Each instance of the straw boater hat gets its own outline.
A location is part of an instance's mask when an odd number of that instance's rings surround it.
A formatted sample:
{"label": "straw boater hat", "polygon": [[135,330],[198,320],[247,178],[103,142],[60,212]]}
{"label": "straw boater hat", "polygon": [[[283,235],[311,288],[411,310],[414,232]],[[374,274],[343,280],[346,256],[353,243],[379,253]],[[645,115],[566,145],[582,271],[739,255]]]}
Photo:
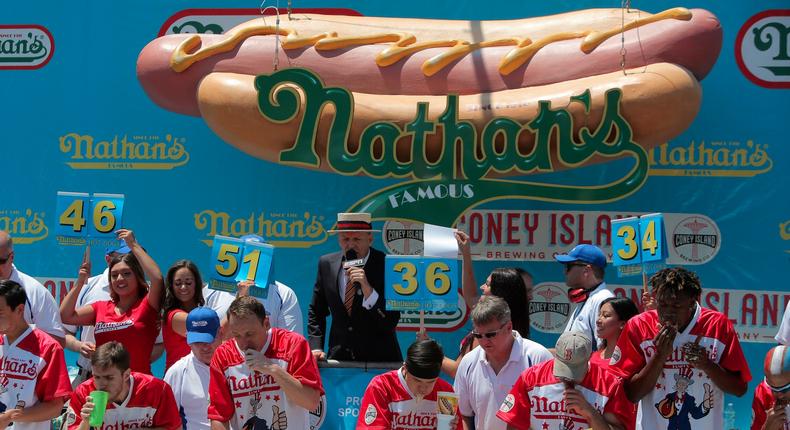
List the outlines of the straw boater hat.
{"label": "straw boater hat", "polygon": [[352,232],[380,232],[380,230],[372,229],[371,216],[369,213],[338,213],[338,218],[335,229],[328,230],[329,233]]}

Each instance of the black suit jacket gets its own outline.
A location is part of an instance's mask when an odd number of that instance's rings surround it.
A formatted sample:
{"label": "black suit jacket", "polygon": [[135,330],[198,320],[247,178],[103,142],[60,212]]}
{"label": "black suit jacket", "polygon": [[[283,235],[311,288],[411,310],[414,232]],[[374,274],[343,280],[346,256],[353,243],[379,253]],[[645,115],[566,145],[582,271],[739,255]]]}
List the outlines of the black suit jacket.
{"label": "black suit jacket", "polygon": [[[360,287],[354,298],[351,315],[347,312],[339,292],[338,281],[342,268],[343,252],[338,252],[322,256],[319,260],[317,277],[308,313],[308,340],[312,349],[320,349],[326,351],[328,359],[359,361],[387,361],[398,362],[402,361],[402,355],[395,332],[400,316],[400,311],[385,311],[384,278],[384,270],[385,254],[371,247],[369,257],[364,268],[367,280],[379,296],[374,306],[368,310],[362,306],[363,297]],[[326,318],[331,312],[332,322],[329,335],[328,349],[324,347],[326,328]]]}

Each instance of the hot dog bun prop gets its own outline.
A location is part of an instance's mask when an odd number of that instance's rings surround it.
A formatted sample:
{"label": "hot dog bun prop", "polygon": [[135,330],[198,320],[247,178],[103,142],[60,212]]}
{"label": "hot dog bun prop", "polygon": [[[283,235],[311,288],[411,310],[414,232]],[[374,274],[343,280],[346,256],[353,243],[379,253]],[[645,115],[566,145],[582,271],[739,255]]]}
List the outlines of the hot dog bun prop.
{"label": "hot dog bun prop", "polygon": [[[274,20],[255,19],[241,24],[222,35],[196,34],[167,35],[150,42],[139,54],[137,76],[150,98],[163,108],[187,115],[202,116],[211,129],[227,142],[256,157],[276,162],[288,162],[287,152],[295,149],[305,115],[315,115],[312,160],[292,164],[315,169],[336,170],[328,153],[330,137],[337,130],[336,119],[346,113],[341,105],[326,103],[316,112],[307,111],[304,83],[315,75],[321,88],[338,87],[350,93],[352,104],[344,137],[350,154],[359,149],[360,142],[375,135],[374,126],[386,131],[398,144],[373,146],[373,159],[389,156],[401,163],[409,162],[415,144],[424,145],[425,158],[435,161],[453,149],[442,131],[449,124],[470,124],[480,137],[493,118],[504,117],[523,125],[537,120],[546,107],[564,107],[572,117],[573,137],[592,131],[616,108],[630,126],[631,139],[646,150],[681,134],[696,116],[701,100],[700,80],[711,70],[721,48],[722,34],[718,20],[706,10],[675,8],[655,14],[617,9],[585,10],[545,17],[500,21],[462,21],[307,15],[297,15],[275,27]],[[545,163],[484,170],[480,176],[495,177],[545,171],[541,166],[550,162],[554,170],[570,163],[554,152]],[[526,129],[515,132],[519,154],[531,154],[537,145],[535,134]],[[295,81],[270,87],[272,74],[288,72]],[[376,173],[372,168],[354,172],[374,176],[408,176],[407,172]],[[440,125],[420,136],[413,128],[429,122]],[[494,133],[501,140],[508,135],[506,126]],[[596,154],[592,160],[605,160],[606,154]],[[379,127],[381,122],[391,123],[395,128]],[[474,176],[461,169],[459,177]],[[292,112],[283,111],[291,100]],[[275,71],[275,52],[280,70]]]}

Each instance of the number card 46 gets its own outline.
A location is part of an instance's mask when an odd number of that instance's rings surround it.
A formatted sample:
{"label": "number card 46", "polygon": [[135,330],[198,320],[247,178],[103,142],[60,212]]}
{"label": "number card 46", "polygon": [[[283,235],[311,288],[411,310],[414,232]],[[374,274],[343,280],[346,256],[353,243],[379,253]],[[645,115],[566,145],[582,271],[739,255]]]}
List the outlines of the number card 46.
{"label": "number card 46", "polygon": [[63,192],[57,192],[56,212],[58,221],[55,235],[64,237],[95,238],[115,238],[114,231],[122,225],[122,218],[125,196],[121,194],[109,194],[95,193],[91,195],[87,193]]}

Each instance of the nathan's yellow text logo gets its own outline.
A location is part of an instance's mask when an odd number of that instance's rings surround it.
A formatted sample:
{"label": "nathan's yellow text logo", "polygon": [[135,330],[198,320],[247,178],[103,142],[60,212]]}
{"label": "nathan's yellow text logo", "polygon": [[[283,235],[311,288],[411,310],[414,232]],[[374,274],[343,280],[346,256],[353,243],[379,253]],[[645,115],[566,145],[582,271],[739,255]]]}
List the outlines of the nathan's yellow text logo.
{"label": "nathan's yellow text logo", "polygon": [[127,170],[169,170],[186,164],[190,158],[184,144],[187,138],[173,136],[169,134],[163,136],[155,135],[117,135],[104,139],[72,132],[59,137],[59,148],[61,152],[68,155],[70,160],[66,162],[72,169]]}
{"label": "nathan's yellow text logo", "polygon": [[194,214],[194,220],[195,228],[205,233],[207,239],[201,240],[207,245],[211,246],[215,235],[238,237],[246,235],[260,235],[267,243],[277,247],[294,248],[308,248],[326,241],[327,233],[323,224],[324,216],[320,215],[314,215],[309,212],[300,213],[288,212],[251,213],[237,217],[225,212],[208,209]]}
{"label": "nathan's yellow text logo", "polygon": [[[790,220],[784,222],[779,224],[780,236],[782,240],[790,240]],[[786,250],[785,252],[790,253],[790,250]]]}
{"label": "nathan's yellow text logo", "polygon": [[750,177],[767,172],[772,169],[773,162],[766,150],[769,145],[756,143],[752,140],[748,140],[744,143],[739,141],[701,141],[692,141],[687,145],[674,142],[664,144],[649,151],[650,176],[709,176],[732,177]]}
{"label": "nathan's yellow text logo", "polygon": [[13,237],[14,244],[30,244],[41,240],[47,237],[49,232],[44,220],[45,212],[37,212],[28,208],[23,210],[13,209],[0,209],[0,230],[5,231]]}

